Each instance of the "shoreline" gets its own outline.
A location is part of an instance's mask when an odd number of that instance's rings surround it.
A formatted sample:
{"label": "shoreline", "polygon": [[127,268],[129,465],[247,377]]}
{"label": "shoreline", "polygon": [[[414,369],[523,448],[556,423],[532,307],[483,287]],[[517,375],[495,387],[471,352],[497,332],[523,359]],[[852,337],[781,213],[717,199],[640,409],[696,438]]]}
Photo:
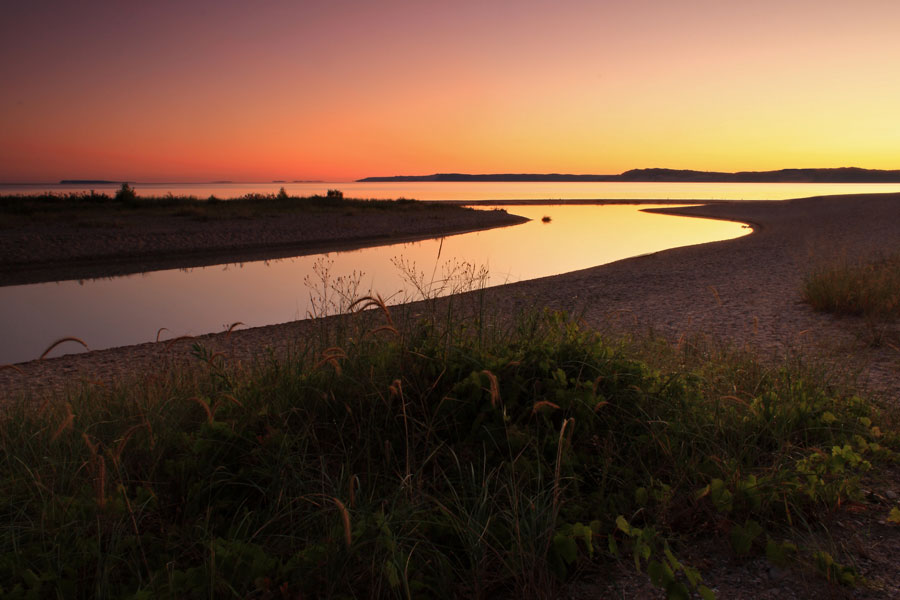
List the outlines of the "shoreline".
{"label": "shoreline", "polygon": [[[508,315],[534,306],[568,310],[596,329],[632,332],[655,332],[677,342],[698,334],[740,347],[750,347],[765,355],[792,355],[799,352],[842,360],[851,357],[864,367],[862,383],[877,392],[897,397],[900,392],[900,353],[888,347],[867,348],[859,342],[860,319],[839,318],[813,311],[799,300],[803,275],[811,266],[830,257],[850,257],[900,251],[900,194],[806,198],[780,202],[760,201],[697,203],[689,207],[652,209],[670,214],[752,223],[753,234],[734,239],[672,249],[562,274],[489,288],[480,293],[488,304]],[[268,348],[280,353],[310,335],[320,323],[311,320],[279,324],[200,336],[177,342],[161,341],[22,363],[14,369],[0,370],[0,389],[8,397],[22,391],[60,391],[79,382],[112,381],[154,368],[160,360],[188,362],[191,343],[198,342],[216,349],[226,349],[240,360],[250,360]]]}
{"label": "shoreline", "polygon": [[156,217],[138,216],[93,226],[53,222],[32,224],[12,231],[0,229],[0,287],[57,281],[95,279],[155,271],[274,259],[415,241],[519,224],[529,220],[500,210],[467,210],[420,203],[423,207],[415,212],[399,210],[360,214],[343,212],[298,214],[201,222],[175,217]]}

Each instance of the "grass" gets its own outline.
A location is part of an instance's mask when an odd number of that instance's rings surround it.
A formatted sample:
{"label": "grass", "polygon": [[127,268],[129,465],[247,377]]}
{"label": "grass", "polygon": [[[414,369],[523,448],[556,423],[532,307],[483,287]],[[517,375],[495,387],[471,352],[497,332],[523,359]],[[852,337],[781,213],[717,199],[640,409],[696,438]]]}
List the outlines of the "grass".
{"label": "grass", "polygon": [[496,594],[548,598],[583,568],[628,557],[673,599],[692,591],[711,597],[698,571],[678,559],[679,548],[700,532],[727,532],[736,556],[766,554],[780,559],[805,552],[851,583],[855,572],[785,541],[793,529],[861,495],[858,478],[873,466],[894,459],[899,439],[872,405],[798,362],[769,367],[747,354],[714,352],[690,343],[676,349],[660,342],[636,347],[601,335],[556,312],[489,318],[482,304],[407,318],[370,297],[359,304],[371,308],[345,320],[338,335],[284,357],[266,356],[249,366],[233,365],[226,355],[196,346],[197,368],[161,370],[115,388],[90,387],[37,407],[24,401],[13,404],[0,418],[0,593],[6,597],[488,597]]}
{"label": "grass", "polygon": [[251,218],[313,212],[340,212],[350,214],[389,210],[396,211],[455,211],[472,209],[452,205],[428,204],[402,198],[395,200],[367,200],[344,198],[340,190],[328,190],[325,196],[297,197],[288,195],[283,189],[277,194],[249,194],[236,198],[224,200],[211,196],[206,200],[190,196],[175,196],[170,194],[160,197],[140,196],[130,186],[127,191],[120,190],[115,196],[94,192],[61,194],[14,195],[0,196],[0,223],[8,227],[20,221],[86,219],[85,226],[91,226],[90,217],[102,219],[101,225],[109,220],[131,215],[180,217],[198,220]]}
{"label": "grass", "polygon": [[817,310],[844,315],[852,315],[875,319],[895,319],[900,316],[900,255],[893,255],[876,259],[853,261],[846,259],[834,262],[814,270],[805,278],[803,290],[804,299]]}

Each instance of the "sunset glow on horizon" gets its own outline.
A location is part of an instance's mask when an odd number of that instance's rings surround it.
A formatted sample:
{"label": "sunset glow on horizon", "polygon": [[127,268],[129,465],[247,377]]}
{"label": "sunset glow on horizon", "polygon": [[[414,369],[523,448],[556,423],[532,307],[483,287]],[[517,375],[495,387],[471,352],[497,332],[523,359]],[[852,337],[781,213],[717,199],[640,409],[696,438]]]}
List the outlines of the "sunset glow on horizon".
{"label": "sunset glow on horizon", "polygon": [[110,1],[16,3],[4,8],[2,79],[5,91],[0,100],[0,182],[46,182],[64,179],[103,179],[141,181],[191,181],[348,180],[375,175],[426,174],[438,172],[615,174],[633,168],[656,167],[725,171],[813,167],[899,168],[900,47],[896,35],[900,4],[891,0],[749,2],[639,0],[632,2],[547,1],[433,3],[392,0],[380,2],[336,1],[119,3]]}

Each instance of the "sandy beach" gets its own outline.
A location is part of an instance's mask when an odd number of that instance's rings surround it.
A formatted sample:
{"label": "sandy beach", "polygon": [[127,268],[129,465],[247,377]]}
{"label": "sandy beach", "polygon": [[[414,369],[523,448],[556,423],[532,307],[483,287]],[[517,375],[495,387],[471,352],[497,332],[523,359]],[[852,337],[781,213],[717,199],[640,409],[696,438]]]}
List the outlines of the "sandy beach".
{"label": "sandy beach", "polygon": [[126,213],[100,217],[94,214],[80,218],[61,218],[19,222],[0,230],[0,286],[70,279],[88,279],[175,268],[189,268],[262,259],[271,259],[417,240],[520,223],[524,220],[503,210],[471,210],[444,203],[417,203],[388,210],[361,210],[352,206],[342,209],[263,215],[252,218],[229,218],[202,220],[188,216],[165,216]]}
{"label": "sandy beach", "polygon": [[[865,327],[860,319],[843,318],[817,313],[801,301],[800,288],[804,274],[817,263],[841,256],[867,256],[900,251],[900,194],[809,198],[780,202],[725,202],[658,210],[680,215],[731,220],[753,225],[753,234],[737,239],[674,249],[560,275],[487,289],[485,299],[498,309],[509,312],[520,308],[544,306],[568,310],[596,328],[656,332],[676,341],[684,336],[703,335],[737,346],[749,346],[768,356],[807,351],[859,367],[863,384],[884,397],[897,399],[900,388],[900,353],[890,345],[872,348],[865,341]],[[173,343],[150,343],[29,362],[0,371],[0,389],[6,398],[23,391],[36,394],[85,382],[106,382],[157,366],[160,360],[188,361],[191,343],[199,342],[214,348],[225,347],[239,359],[248,360],[269,347],[277,352],[308,336],[314,323],[301,321],[234,331],[229,335],[213,334]],[[343,243],[360,244],[356,229]],[[332,249],[341,245],[340,239],[331,239]],[[422,227],[416,235],[423,235],[432,222]],[[499,223],[509,219],[498,214]]]}

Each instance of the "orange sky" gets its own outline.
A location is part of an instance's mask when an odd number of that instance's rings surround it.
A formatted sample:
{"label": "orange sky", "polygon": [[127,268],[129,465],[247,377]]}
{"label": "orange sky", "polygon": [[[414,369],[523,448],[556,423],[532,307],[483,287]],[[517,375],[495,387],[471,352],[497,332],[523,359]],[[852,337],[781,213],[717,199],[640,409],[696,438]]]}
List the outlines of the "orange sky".
{"label": "orange sky", "polygon": [[0,65],[0,182],[53,181],[64,178],[163,181],[318,179],[337,181],[367,176],[443,172],[531,172],[616,173],[635,167],[661,167],[732,171],[803,167],[900,168],[900,76],[900,45],[896,35],[900,6],[895,0],[755,0],[751,2],[654,0],[532,1],[247,1],[126,3],[115,1],[56,2],[38,0],[5,6],[0,38],[4,58]]}

